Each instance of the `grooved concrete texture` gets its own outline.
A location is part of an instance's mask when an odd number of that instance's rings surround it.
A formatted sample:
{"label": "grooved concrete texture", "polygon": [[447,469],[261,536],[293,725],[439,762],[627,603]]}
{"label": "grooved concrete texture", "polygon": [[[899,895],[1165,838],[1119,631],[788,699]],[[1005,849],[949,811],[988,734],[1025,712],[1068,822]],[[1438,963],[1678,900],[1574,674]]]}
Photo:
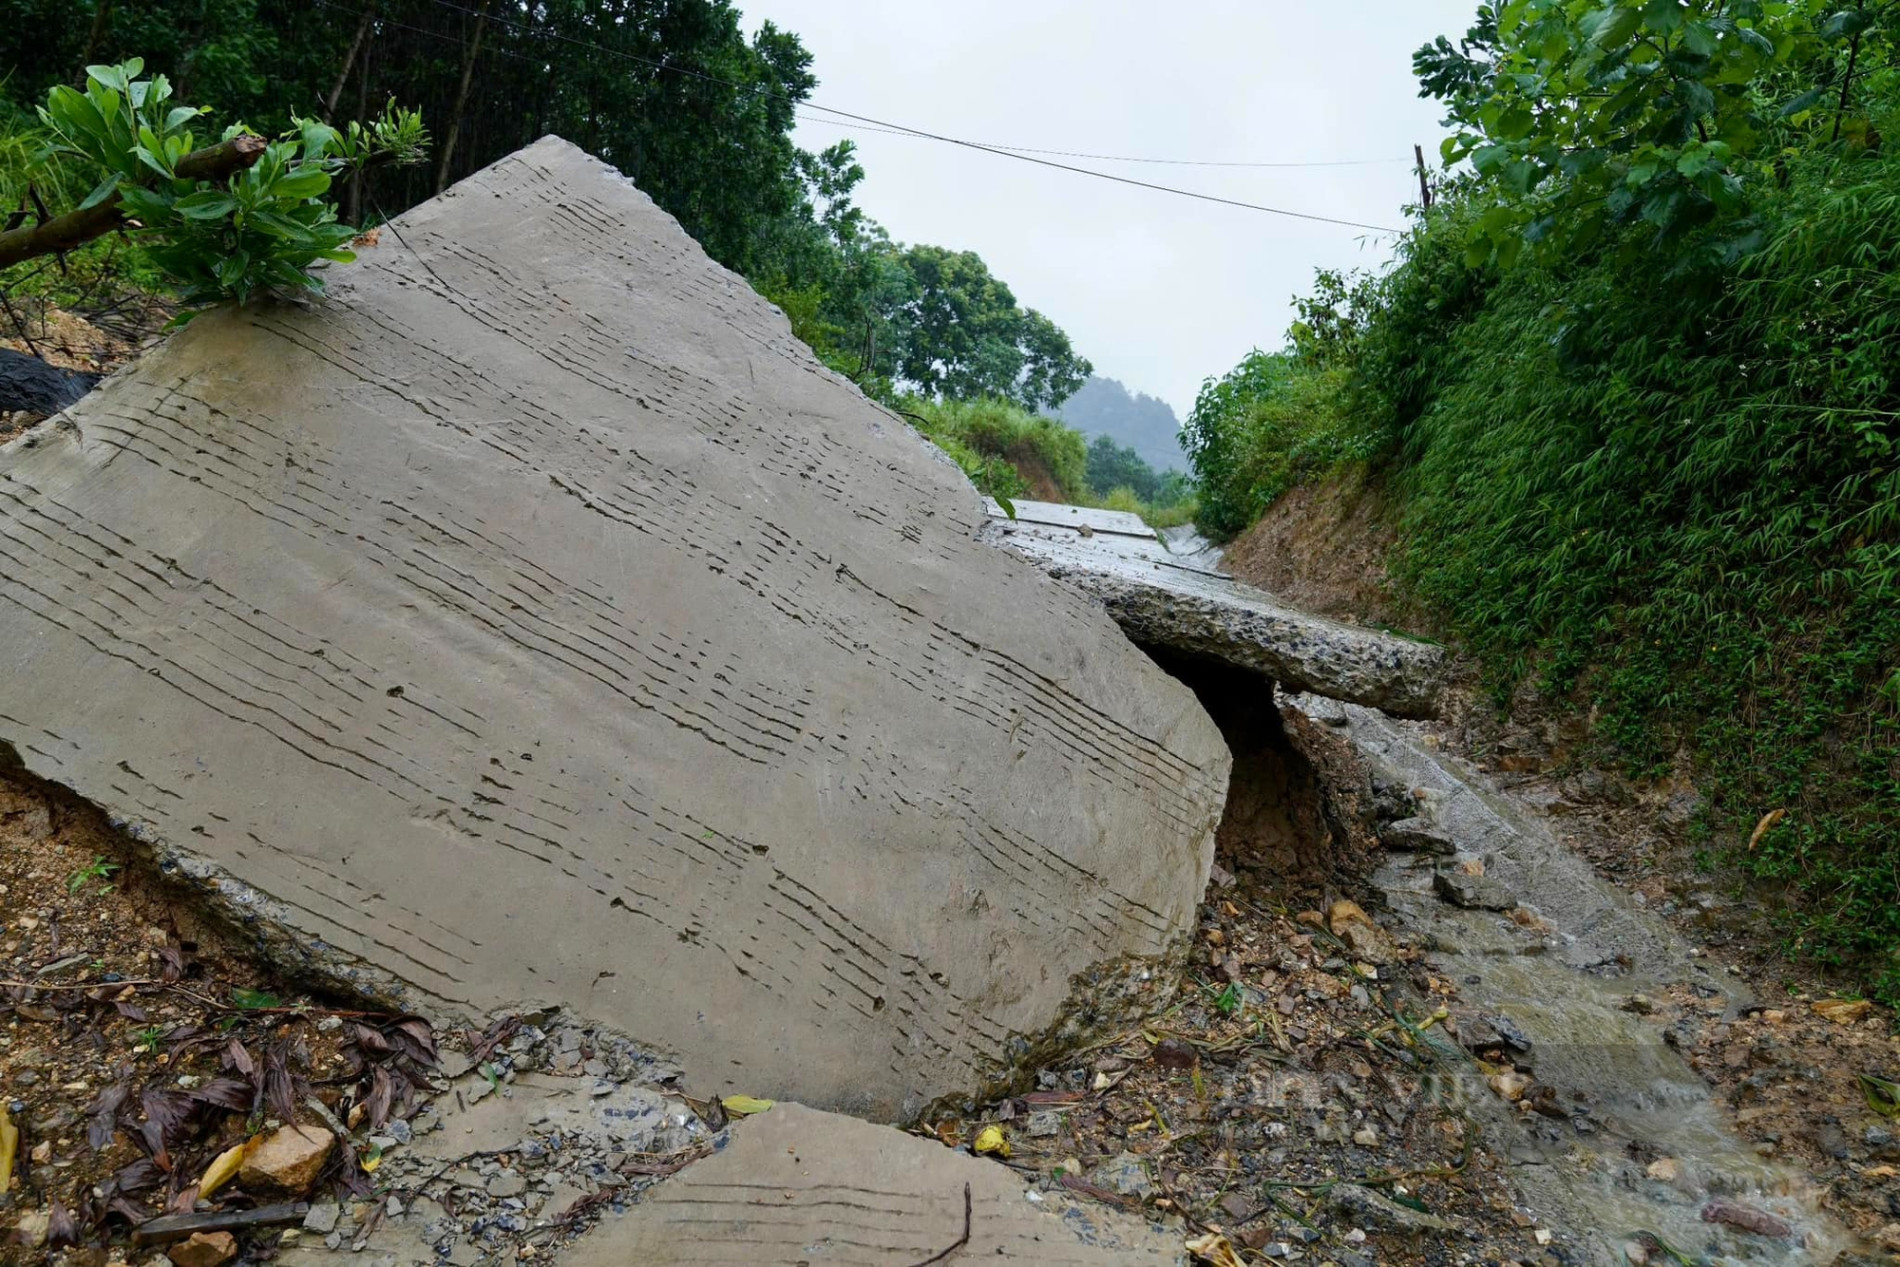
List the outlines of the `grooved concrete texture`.
{"label": "grooved concrete texture", "polygon": [[992,502],[985,538],[1034,560],[1051,573],[1099,599],[1110,615],[1138,642],[1217,659],[1257,671],[1290,689],[1377,708],[1401,717],[1426,717],[1434,714],[1444,659],[1442,647],[1344,624],[1279,604],[1272,596],[1209,568],[1207,543],[1192,537],[1180,543],[1189,549],[1180,554],[1133,515],[1017,501],[1012,521]]}
{"label": "grooved concrete texture", "polygon": [[1190,692],[1154,668],[1088,600],[975,538],[984,510],[957,469],[808,355],[782,318],[615,172],[548,137],[408,213],[313,306],[224,310],[202,317],[62,416],[0,451],[0,735],[29,769],[103,805],[291,957],[449,1015],[558,1003],[677,1058],[697,1092],[745,1090],[893,1120],[983,1081],[1065,1017],[1072,975],[1123,957],[1166,956],[1190,927],[1209,867],[1230,757]]}
{"label": "grooved concrete texture", "polygon": [[623,1217],[604,1221],[567,1250],[566,1267],[744,1267],[768,1263],[850,1264],[914,1267],[955,1244],[965,1229],[964,1186],[970,1193],[968,1242],[942,1261],[949,1263],[1023,1263],[1046,1267],[1169,1267],[1183,1261],[1183,1236],[1168,1237],[1136,1216],[1055,1193],[1030,1193],[1021,1178],[1001,1164],[954,1152],[933,1141],[797,1105],[783,1105],[733,1126],[728,1147],[657,1186]]}

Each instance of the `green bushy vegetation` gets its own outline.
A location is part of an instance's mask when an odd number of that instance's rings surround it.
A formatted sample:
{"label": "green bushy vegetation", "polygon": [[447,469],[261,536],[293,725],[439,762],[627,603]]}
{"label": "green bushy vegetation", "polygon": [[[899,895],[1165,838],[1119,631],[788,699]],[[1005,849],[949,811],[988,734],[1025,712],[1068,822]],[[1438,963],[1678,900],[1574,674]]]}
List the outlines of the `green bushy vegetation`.
{"label": "green bushy vegetation", "polygon": [[[342,226],[381,222],[544,134],[560,134],[626,173],[716,258],[786,310],[796,332],[828,363],[885,401],[904,391],[951,398],[1003,397],[1032,410],[1051,407],[1081,386],[1091,369],[1056,323],[1022,303],[975,253],[896,241],[852,202],[864,172],[849,141],[812,153],[792,142],[797,108],[817,86],[810,55],[796,34],[766,22],[748,38],[740,9],[728,0],[611,0],[523,9],[398,0],[336,8],[271,0],[195,0],[174,5],[126,5],[107,0],[0,0],[0,176],[8,179],[6,211],[22,207],[24,169],[48,137],[33,111],[87,79],[86,68],[143,59],[155,84],[168,76],[176,97],[210,109],[203,122],[151,120],[162,133],[193,126],[207,140],[241,120],[263,135],[309,141],[313,128],[332,127],[341,144],[324,158],[337,175],[334,219],[322,219],[307,200],[279,199],[273,214],[311,219],[294,231],[296,251],[343,252]],[[341,177],[351,138],[378,125],[390,100],[416,109],[439,139],[427,163],[374,165]],[[36,170],[33,183],[53,215],[79,206],[98,175],[58,164]],[[122,281],[159,282],[136,233],[131,246],[89,248],[81,263],[126,270]],[[281,260],[291,247],[245,220],[216,227],[231,260],[239,247]],[[0,273],[8,292],[70,280],[18,266]],[[196,293],[249,290],[197,269],[184,283]],[[207,199],[187,206],[187,231],[217,192],[180,188],[158,194]],[[300,155],[259,165],[298,186]],[[257,193],[242,177],[227,191],[240,201]]]}
{"label": "green bushy vegetation", "polygon": [[[1014,499],[1051,500],[1136,513],[1157,529],[1193,521],[1195,507],[1192,486],[1177,473],[1159,476],[1132,452],[1100,437],[1089,444],[1079,431],[995,397],[943,402],[909,395],[898,400],[897,407],[922,433],[957,462],[980,490],[1013,510]],[[1115,449],[1112,462],[1104,466],[1102,454]]]}
{"label": "green bushy vegetation", "polygon": [[[1288,486],[1353,460],[1373,463],[1397,505],[1396,577],[1481,659],[1502,701],[1525,681],[1594,715],[1595,756],[1651,780],[1688,758],[1708,805],[1697,825],[1705,850],[1776,916],[1790,950],[1857,971],[1879,997],[1900,1002],[1900,166],[1881,139],[1900,127],[1892,9],[1836,5],[1653,0],[1586,6],[1519,0],[1483,11],[1465,39],[1422,50],[1418,70],[1461,130],[1447,156],[1472,162],[1445,183],[1381,275],[1322,279],[1282,353],[1258,354],[1204,391],[1188,429],[1207,528],[1234,533]],[[1773,809],[1787,813],[1750,848],[1751,828]]]}
{"label": "green bushy vegetation", "polygon": [[1075,502],[1088,497],[1086,446],[1080,433],[1004,400],[994,398],[942,401],[907,396],[899,402],[903,413],[917,424],[918,430],[956,460],[986,494],[1005,500],[1021,498]]}

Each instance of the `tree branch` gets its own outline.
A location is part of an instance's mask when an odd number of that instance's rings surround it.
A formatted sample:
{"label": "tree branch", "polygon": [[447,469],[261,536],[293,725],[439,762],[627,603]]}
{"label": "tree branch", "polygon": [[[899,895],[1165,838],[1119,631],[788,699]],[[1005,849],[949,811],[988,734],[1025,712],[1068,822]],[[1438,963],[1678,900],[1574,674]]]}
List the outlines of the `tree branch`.
{"label": "tree branch", "polygon": [[[35,257],[68,251],[118,228],[125,222],[117,191],[96,206],[43,220],[39,223],[0,232],[0,269]],[[220,181],[255,164],[269,144],[264,137],[246,134],[180,157],[174,169],[178,179]]]}

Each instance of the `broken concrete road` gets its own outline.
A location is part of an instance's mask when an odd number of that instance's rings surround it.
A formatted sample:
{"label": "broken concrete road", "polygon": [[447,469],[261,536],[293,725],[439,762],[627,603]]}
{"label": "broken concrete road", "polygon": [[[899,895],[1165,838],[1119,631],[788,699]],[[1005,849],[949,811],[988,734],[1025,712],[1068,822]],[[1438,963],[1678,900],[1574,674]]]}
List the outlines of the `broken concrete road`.
{"label": "broken concrete road", "polygon": [[1168,1237],[1133,1215],[1031,1189],[1010,1169],[898,1131],[795,1105],[781,1105],[735,1126],[725,1149],[655,1187],[623,1217],[605,1221],[565,1251],[564,1267],[682,1267],[686,1265],[847,1262],[905,1267],[926,1262],[1065,1264],[1074,1267],[1165,1267],[1182,1261],[1181,1239]]}
{"label": "broken concrete road", "polygon": [[1444,658],[1439,646],[1336,622],[1282,605],[1268,595],[1209,568],[1206,543],[1195,538],[1179,542],[1164,541],[1136,515],[1019,500],[1012,520],[991,502],[991,520],[983,532],[987,540],[1013,549],[1096,598],[1136,642],[1212,658],[1259,672],[1290,689],[1373,707],[1405,718],[1432,715]]}
{"label": "broken concrete road", "polygon": [[697,1094],[744,1090],[896,1120],[996,1076],[1070,1015],[1072,977],[1171,953],[1192,927],[1225,794],[1229,755],[1190,691],[1160,672],[1086,599],[1024,561],[975,541],[982,505],[956,467],[810,356],[775,311],[615,172],[550,137],[409,212],[313,306],[226,309],[203,316],[58,418],[0,450],[0,737],[26,768],[104,806],[279,959],[445,1018],[557,1004],[676,1058]]}

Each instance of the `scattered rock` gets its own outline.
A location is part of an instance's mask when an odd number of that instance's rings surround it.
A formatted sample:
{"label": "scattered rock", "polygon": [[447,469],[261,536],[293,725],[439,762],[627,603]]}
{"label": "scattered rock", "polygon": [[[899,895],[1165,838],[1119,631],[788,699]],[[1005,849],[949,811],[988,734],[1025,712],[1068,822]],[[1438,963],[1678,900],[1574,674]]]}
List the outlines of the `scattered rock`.
{"label": "scattered rock", "polygon": [[1347,1216],[1360,1225],[1399,1233],[1445,1232],[1456,1231],[1456,1225],[1436,1216],[1409,1208],[1369,1188],[1357,1184],[1341,1183],[1330,1189],[1329,1202],[1334,1210]]}
{"label": "scattered rock", "polygon": [[1531,1079],[1513,1071],[1489,1075],[1486,1080],[1493,1091],[1506,1100],[1514,1103],[1521,1100],[1532,1084]]}
{"label": "scattered rock", "polygon": [[1621,1005],[1621,1010],[1640,1015],[1650,1015],[1654,1010],[1654,1003],[1647,995],[1640,993],[1631,994]]}
{"label": "scattered rock", "polygon": [[1700,1214],[1702,1221],[1722,1224],[1765,1237],[1784,1239],[1792,1235],[1792,1229],[1789,1224],[1769,1212],[1728,1199],[1716,1199],[1705,1205]]}
{"label": "scattered rock", "polygon": [[1193,1047],[1172,1038],[1164,1038],[1152,1049],[1151,1058],[1156,1064],[1166,1068],[1183,1069],[1191,1068],[1198,1063],[1198,1055]]}
{"label": "scattered rock", "polygon": [[340,1214],[340,1206],[334,1202],[325,1202],[312,1205],[301,1226],[322,1236],[336,1229]]}
{"label": "scattered rock", "polygon": [[1452,869],[1442,869],[1434,873],[1433,888],[1440,897],[1452,904],[1463,908],[1496,911],[1505,911],[1517,905],[1515,897],[1499,883],[1486,877],[1466,875]]}
{"label": "scattered rock", "polygon": [[307,1193],[335,1147],[335,1138],[327,1129],[294,1125],[281,1128],[265,1136],[245,1158],[239,1172],[240,1182],[249,1190],[295,1196]]}
{"label": "scattered rock", "polygon": [[486,1186],[486,1190],[490,1196],[502,1198],[519,1196],[526,1189],[526,1181],[517,1171],[505,1170],[488,1179]]}
{"label": "scattered rock", "polygon": [[1370,916],[1354,901],[1342,899],[1331,904],[1328,915],[1328,923],[1331,931],[1337,936],[1342,936],[1344,927],[1354,924],[1371,927],[1374,923]]}
{"label": "scattered rock", "polygon": [[1663,1157],[1652,1161],[1645,1170],[1648,1178],[1666,1183],[1675,1183],[1681,1176],[1681,1167],[1678,1159],[1671,1157]]}
{"label": "scattered rock", "polygon": [[176,1267],[220,1267],[237,1256],[236,1238],[229,1232],[199,1232],[171,1248],[167,1255]]}
{"label": "scattered rock", "polygon": [[89,392],[100,380],[100,374],[56,367],[37,357],[0,347],[0,412],[22,412],[45,415],[54,414],[75,403]]}
{"label": "scattered rock", "polygon": [[1814,1011],[1821,1016],[1838,1024],[1847,1025],[1857,1022],[1865,1017],[1872,1009],[1872,1002],[1864,999],[1856,1000],[1830,999],[1815,1002],[1812,1006]]}
{"label": "scattered rock", "polygon": [[1156,1188],[1143,1160],[1132,1153],[1123,1152],[1100,1163],[1091,1174],[1091,1182],[1116,1193],[1145,1200],[1155,1194]]}
{"label": "scattered rock", "polygon": [[1455,845],[1451,838],[1438,829],[1430,820],[1423,817],[1409,817],[1386,824],[1378,830],[1379,840],[1387,849],[1445,856],[1455,853]]}

